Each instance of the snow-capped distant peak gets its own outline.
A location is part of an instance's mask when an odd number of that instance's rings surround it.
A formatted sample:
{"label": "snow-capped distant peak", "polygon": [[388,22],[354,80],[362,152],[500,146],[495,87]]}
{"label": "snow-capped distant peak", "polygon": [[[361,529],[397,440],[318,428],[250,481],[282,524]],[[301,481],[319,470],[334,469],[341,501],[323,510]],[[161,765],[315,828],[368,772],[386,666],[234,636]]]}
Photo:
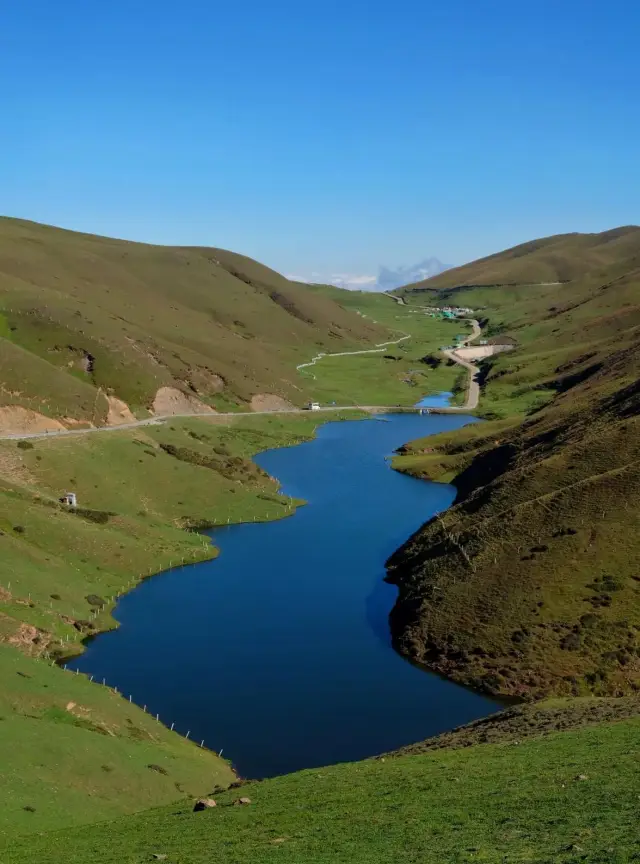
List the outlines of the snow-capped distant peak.
{"label": "snow-capped distant peak", "polygon": [[307,277],[302,277],[291,274],[287,277],[296,281],[320,284],[328,284],[351,290],[372,291],[386,291],[429,278],[442,272],[448,268],[438,258],[431,257],[414,266],[400,267],[393,269],[380,265],[377,277],[369,274],[355,274],[345,273],[323,274],[315,271]]}
{"label": "snow-capped distant peak", "polygon": [[379,290],[391,290],[409,284],[427,279],[436,275],[448,269],[440,260],[434,257],[430,257],[415,265],[393,269],[382,266],[379,269],[377,284]]}

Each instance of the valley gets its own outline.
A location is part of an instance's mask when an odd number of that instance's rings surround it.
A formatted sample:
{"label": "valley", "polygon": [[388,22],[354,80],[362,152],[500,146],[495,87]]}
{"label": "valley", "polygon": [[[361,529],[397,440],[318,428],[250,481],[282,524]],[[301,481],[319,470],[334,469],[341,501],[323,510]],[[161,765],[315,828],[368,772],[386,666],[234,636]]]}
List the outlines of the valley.
{"label": "valley", "polygon": [[[461,843],[485,860],[576,860],[575,845],[589,848],[593,860],[631,860],[634,762],[627,759],[638,725],[637,687],[640,686],[637,514],[640,228],[545,239],[383,296],[290,282],[244,257],[216,249],[154,247],[77,234],[11,219],[0,224],[0,713],[3,770],[0,858],[9,862],[146,861],[158,854],[189,862],[208,861],[215,836],[220,860],[341,860],[334,853],[357,843],[359,860],[392,860],[400,843],[398,814],[415,829],[407,853],[425,861],[443,861]],[[316,755],[292,742],[313,724],[289,708],[290,662],[304,687],[328,706],[325,723],[315,702]],[[215,671],[206,710],[167,682],[198,657],[193,669]],[[261,744],[241,756],[251,777],[293,772],[261,782],[235,781],[234,750],[253,738]],[[425,305],[473,308],[477,324],[425,314]],[[273,639],[305,619],[290,603],[305,572],[306,633]],[[413,408],[428,393],[452,392],[451,405],[417,417]],[[269,719],[253,701],[266,680],[283,716]],[[193,798],[215,794],[220,809],[192,815]],[[455,725],[486,716],[508,699],[526,703],[446,734]],[[367,590],[390,594],[366,624]],[[332,470],[352,479],[353,501],[332,482]],[[242,782],[251,806],[226,808]],[[315,477],[298,454],[324,454]],[[338,700],[329,685],[343,668],[346,681]],[[216,729],[241,737],[229,752]],[[150,628],[146,641],[129,641],[138,626]],[[225,596],[243,625],[236,628],[225,610]],[[349,686],[366,719],[348,708]],[[288,549],[289,557],[269,558],[267,548]],[[220,640],[195,641],[209,626]],[[107,659],[100,645],[124,645]],[[78,504],[69,508],[59,500],[72,491]],[[241,556],[257,545],[261,563]],[[606,858],[611,835],[620,858]],[[315,669],[317,693],[304,679]],[[445,504],[426,503],[449,490]],[[616,780],[609,782],[606,766],[616,765]],[[337,446],[354,435],[348,454]]]}

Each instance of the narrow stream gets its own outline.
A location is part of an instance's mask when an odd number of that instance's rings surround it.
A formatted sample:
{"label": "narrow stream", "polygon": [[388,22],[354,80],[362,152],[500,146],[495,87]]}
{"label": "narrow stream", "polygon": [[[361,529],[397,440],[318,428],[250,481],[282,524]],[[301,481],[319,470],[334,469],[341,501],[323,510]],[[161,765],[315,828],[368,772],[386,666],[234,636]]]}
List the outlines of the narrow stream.
{"label": "narrow stream", "polygon": [[215,531],[212,537],[222,552],[217,560],[163,573],[141,584],[117,604],[118,630],[97,636],[74,666],[108,682],[181,732],[232,759],[241,776],[262,777],[373,755],[428,737],[498,710],[496,703],[410,665],[391,649],[387,618],[397,591],[383,582],[385,559],[428,518],[450,506],[456,494],[452,486],[422,482],[392,471],[385,457],[406,440],[464,426],[473,417],[398,414],[373,420],[331,423],[321,427],[315,441],[262,453],[255,460],[281,482],[285,492],[308,501],[293,517],[271,523],[239,525]]}

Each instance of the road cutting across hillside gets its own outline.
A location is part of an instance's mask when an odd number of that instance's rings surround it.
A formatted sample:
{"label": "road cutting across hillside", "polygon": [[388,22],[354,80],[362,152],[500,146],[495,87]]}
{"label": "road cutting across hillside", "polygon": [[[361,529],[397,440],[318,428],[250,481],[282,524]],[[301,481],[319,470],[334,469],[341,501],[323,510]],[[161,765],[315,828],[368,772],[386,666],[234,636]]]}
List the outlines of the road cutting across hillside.
{"label": "road cutting across hillside", "polygon": [[[191,418],[207,419],[248,417],[272,414],[295,414],[306,412],[307,408],[292,408],[285,411],[214,412],[208,414],[191,413],[162,415],[113,426],[107,426],[1,434],[0,440],[31,440],[123,431],[157,425],[173,420]],[[427,409],[433,413],[463,413],[476,410],[479,402],[480,388],[477,379],[478,368],[472,363],[457,356],[455,350],[451,349],[441,352],[449,359],[466,369],[469,373],[466,399],[463,405]],[[388,346],[395,345],[411,338],[411,334],[405,334],[397,339],[378,344],[375,348],[349,352],[340,352],[333,354],[318,354],[311,361],[298,365],[298,371],[313,366],[324,357],[344,357],[377,353],[384,351]],[[362,411],[373,413],[387,413],[399,410],[406,411],[419,411],[424,409],[393,405],[352,405],[323,406],[318,409],[323,412]],[[480,323],[474,319],[463,319],[472,325],[472,334],[462,342],[461,347],[466,347],[481,335]],[[392,300],[396,300],[394,296],[388,295]]]}

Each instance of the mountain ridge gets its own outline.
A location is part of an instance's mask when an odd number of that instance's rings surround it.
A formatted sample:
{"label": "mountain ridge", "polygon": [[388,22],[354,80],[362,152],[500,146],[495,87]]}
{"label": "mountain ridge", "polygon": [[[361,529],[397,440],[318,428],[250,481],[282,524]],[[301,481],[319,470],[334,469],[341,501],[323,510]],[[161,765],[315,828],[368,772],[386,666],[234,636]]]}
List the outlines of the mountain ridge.
{"label": "mountain ridge", "polygon": [[363,347],[380,340],[389,332],[245,256],[215,248],[158,246],[95,236],[5,217],[0,219],[0,371],[3,381],[0,404],[33,411],[59,421],[103,425],[109,417],[109,396],[121,401],[137,417],[149,416],[159,389],[166,388],[218,410],[248,406],[255,394],[266,393],[301,405],[309,396],[309,381],[301,380],[294,367],[319,350],[332,351]]}
{"label": "mountain ridge", "polygon": [[[509,285],[426,288],[435,300],[483,309],[485,335],[509,336],[517,346],[511,354],[492,357],[480,364],[482,413],[489,422],[449,436],[408,443],[394,466],[415,476],[455,483],[459,493],[453,508],[423,527],[390,558],[388,579],[399,586],[399,598],[391,617],[395,644],[402,653],[455,680],[500,695],[536,698],[547,695],[619,695],[640,687],[640,592],[637,587],[640,553],[638,516],[631,504],[640,493],[640,229],[623,228],[587,239],[598,255],[579,262],[574,251],[585,249],[584,235],[572,235],[568,265],[581,273],[561,285]],[[422,298],[425,287],[421,286],[403,292],[409,304]],[[513,275],[511,255],[502,260],[503,279]],[[544,244],[567,249],[565,237]],[[525,255],[540,248],[534,240]]]}
{"label": "mountain ridge", "polygon": [[405,285],[402,290],[415,291],[474,286],[539,284],[570,281],[599,268],[609,266],[626,254],[631,256],[640,253],[640,226],[620,226],[603,232],[586,234],[577,232],[550,236],[527,242],[445,271],[433,277]]}

